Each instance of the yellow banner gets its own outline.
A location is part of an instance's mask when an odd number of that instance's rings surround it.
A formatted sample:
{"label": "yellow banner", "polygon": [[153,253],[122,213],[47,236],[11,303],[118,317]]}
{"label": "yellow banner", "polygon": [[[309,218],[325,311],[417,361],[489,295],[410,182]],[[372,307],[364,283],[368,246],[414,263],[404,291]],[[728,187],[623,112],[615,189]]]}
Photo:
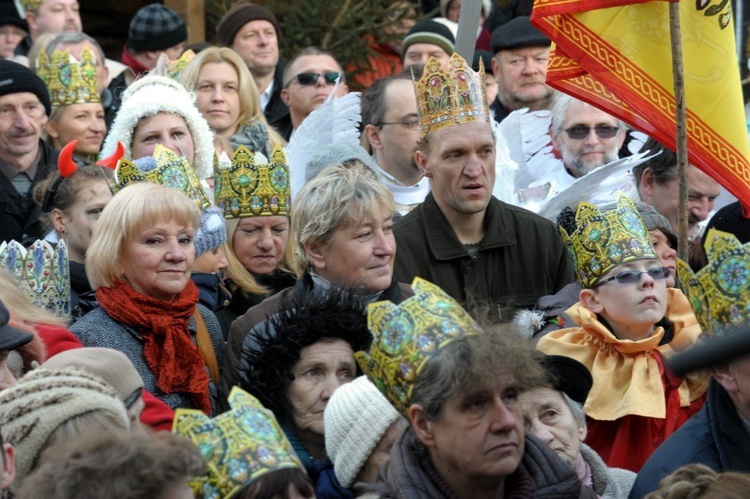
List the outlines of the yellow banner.
{"label": "yellow banner", "polygon": [[[670,42],[668,1],[635,2],[624,0],[536,0],[531,21],[554,42],[547,75],[549,85],[604,109],[671,148],[676,149],[675,103]],[[750,154],[730,4],[721,0],[681,0],[679,5],[683,56],[689,161],[716,179],[746,206],[750,208]]]}

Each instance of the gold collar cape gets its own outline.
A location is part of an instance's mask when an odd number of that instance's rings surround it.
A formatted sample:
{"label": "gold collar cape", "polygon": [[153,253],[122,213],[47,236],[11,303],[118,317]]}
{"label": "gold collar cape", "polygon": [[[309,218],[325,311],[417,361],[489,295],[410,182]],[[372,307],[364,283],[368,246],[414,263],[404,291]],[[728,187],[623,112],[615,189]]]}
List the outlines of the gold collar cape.
{"label": "gold collar cape", "polygon": [[[547,354],[564,355],[579,361],[590,370],[593,380],[593,385],[584,406],[584,413],[595,420],[614,420],[630,415],[665,419],[666,413],[665,388],[658,362],[653,354],[655,349],[665,358],[694,344],[702,332],[695,316],[685,295],[679,289],[669,288],[667,292],[667,305],[666,316],[673,325],[674,337],[669,344],[658,346],[666,331],[661,327],[656,327],[650,337],[638,341],[620,340],[597,319],[596,315],[578,302],[566,312],[578,326],[553,332],[543,337],[537,344],[537,349]],[[708,372],[699,372],[687,376],[679,386],[680,406],[685,407],[705,393],[708,385]]]}

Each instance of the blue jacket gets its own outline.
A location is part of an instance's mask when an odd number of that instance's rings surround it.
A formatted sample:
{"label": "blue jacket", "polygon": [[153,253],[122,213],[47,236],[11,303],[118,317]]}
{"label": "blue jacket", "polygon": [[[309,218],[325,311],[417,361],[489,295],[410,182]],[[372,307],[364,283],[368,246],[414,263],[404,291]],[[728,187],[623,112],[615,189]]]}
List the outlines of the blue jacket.
{"label": "blue jacket", "polygon": [[707,398],[703,408],[656,449],[640,471],[630,494],[630,498],[640,499],[650,492],[657,490],[661,479],[683,465],[691,463],[700,463],[708,466],[718,472],[731,471],[750,473],[750,434],[741,421],[735,407],[724,388],[713,379],[710,383]]}

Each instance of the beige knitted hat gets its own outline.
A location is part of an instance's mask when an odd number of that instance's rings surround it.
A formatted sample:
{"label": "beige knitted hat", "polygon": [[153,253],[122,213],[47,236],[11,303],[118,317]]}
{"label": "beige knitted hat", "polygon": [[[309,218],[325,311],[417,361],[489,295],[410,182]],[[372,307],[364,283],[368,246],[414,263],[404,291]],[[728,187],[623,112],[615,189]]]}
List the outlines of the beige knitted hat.
{"label": "beige knitted hat", "polygon": [[39,456],[49,443],[49,439],[60,426],[69,421],[85,414],[95,411],[102,411],[113,417],[125,431],[130,427],[129,419],[124,405],[113,388],[94,375],[80,369],[68,368],[58,370],[38,369],[30,372],[19,380],[17,384],[0,392],[0,428],[4,441],[13,445],[16,452],[16,484],[20,483],[36,465]]}
{"label": "beige knitted hat", "polygon": [[327,455],[333,463],[336,477],[343,487],[350,488],[362,467],[387,430],[401,416],[374,384],[368,380],[366,376],[361,376],[350,383],[340,386],[332,395],[325,409],[324,418],[324,432]]}
{"label": "beige knitted hat", "polygon": [[124,402],[137,390],[144,388],[144,382],[128,357],[120,351],[107,348],[88,347],[68,350],[55,355],[47,360],[41,367],[51,370],[76,367],[98,376],[116,390],[120,399]]}

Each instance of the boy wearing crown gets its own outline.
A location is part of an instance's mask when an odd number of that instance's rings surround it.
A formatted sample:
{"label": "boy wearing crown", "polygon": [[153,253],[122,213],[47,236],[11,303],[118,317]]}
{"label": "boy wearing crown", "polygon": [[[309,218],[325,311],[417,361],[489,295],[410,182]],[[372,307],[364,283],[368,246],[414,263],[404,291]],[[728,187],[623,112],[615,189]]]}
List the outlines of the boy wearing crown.
{"label": "boy wearing crown", "polygon": [[[729,471],[750,473],[750,356],[738,340],[748,337],[750,322],[750,280],[748,276],[750,265],[750,243],[743,244],[736,235],[710,228],[704,242],[708,264],[695,274],[685,262],[677,260],[678,274],[696,314],[708,338],[705,344],[683,355],[683,371],[710,367],[711,379],[705,403],[698,414],[681,427],[652,454],[639,473],[630,496],[639,499],[657,489],[661,479],[683,465],[690,463],[701,463],[720,473]],[[692,356],[692,362],[686,362],[684,356]]]}
{"label": "boy wearing crown", "polygon": [[419,145],[415,157],[417,166],[430,181],[431,191],[423,203],[399,220],[393,228],[398,248],[395,271],[398,281],[410,282],[416,275],[436,284],[462,304],[471,298],[490,302],[501,320],[509,311],[505,307],[532,307],[539,297],[556,292],[573,279],[572,268],[559,235],[550,222],[526,210],[506,204],[493,197],[496,166],[496,142],[486,101],[483,68],[477,74],[458,54],[452,54],[447,71],[433,58],[426,64],[422,78],[415,84],[421,129]]}
{"label": "boy wearing crown", "polygon": [[685,296],[677,289],[667,289],[666,281],[671,269],[662,266],[651,245],[644,223],[632,202],[622,196],[614,209],[603,211],[591,204],[581,203],[575,215],[570,209],[565,209],[558,220],[563,238],[572,256],[581,288],[579,301],[566,312],[578,326],[553,332],[541,339],[536,347],[544,353],[568,356],[581,362],[592,372],[593,385],[584,407],[589,429],[586,443],[599,453],[609,466],[638,471],[652,451],[701,407],[708,381],[703,374],[683,378],[672,375],[664,366],[664,357],[693,345],[702,331]]}

